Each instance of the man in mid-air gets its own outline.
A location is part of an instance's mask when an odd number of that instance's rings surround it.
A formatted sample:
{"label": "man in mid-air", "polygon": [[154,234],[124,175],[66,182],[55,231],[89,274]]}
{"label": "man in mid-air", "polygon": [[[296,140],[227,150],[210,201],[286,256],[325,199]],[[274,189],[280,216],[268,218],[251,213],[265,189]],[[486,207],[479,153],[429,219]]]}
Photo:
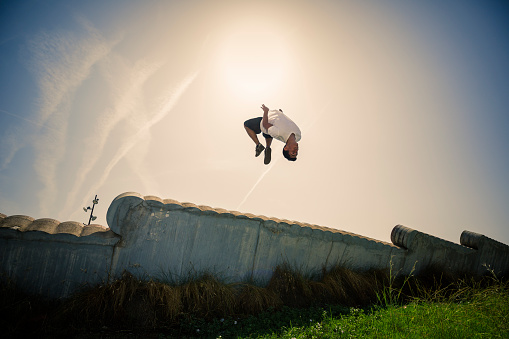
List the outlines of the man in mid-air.
{"label": "man in mid-air", "polygon": [[[249,137],[253,140],[256,145],[255,152],[255,157],[258,157],[264,150],[264,164],[269,164],[271,160],[271,149],[270,147],[273,137],[285,143],[283,150],[283,154],[286,159],[290,161],[296,161],[298,153],[298,142],[301,138],[301,132],[298,126],[280,110],[271,110],[262,104],[263,117],[252,118],[244,122],[244,126]],[[261,144],[257,135],[261,133],[265,137],[266,148]]]}

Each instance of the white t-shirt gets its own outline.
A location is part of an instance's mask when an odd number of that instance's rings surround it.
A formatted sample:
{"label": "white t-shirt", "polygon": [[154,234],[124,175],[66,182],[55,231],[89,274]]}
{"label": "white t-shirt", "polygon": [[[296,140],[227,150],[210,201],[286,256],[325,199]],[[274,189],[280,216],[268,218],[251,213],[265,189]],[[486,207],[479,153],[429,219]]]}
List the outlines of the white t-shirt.
{"label": "white t-shirt", "polygon": [[263,127],[263,118],[260,123],[260,127],[262,132],[271,136],[285,143],[286,143],[291,134],[294,133],[296,142],[298,142],[301,138],[301,132],[298,126],[289,118],[282,112],[278,110],[269,110],[268,115],[268,122],[273,125],[268,130]]}

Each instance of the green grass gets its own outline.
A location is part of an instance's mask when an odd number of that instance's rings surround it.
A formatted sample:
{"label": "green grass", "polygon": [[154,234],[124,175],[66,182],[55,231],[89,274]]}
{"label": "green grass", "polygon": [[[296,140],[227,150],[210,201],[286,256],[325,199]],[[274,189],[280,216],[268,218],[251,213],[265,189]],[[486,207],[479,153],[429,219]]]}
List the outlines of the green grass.
{"label": "green grass", "polygon": [[275,331],[271,334],[257,336],[257,338],[509,338],[509,293],[491,288],[484,290],[478,291],[471,300],[438,302],[429,301],[419,302],[413,302],[403,306],[397,306],[377,307],[367,311],[353,308],[348,315],[340,316],[328,316],[325,312],[323,320],[304,326],[291,326],[279,331]]}
{"label": "green grass", "polygon": [[220,322],[191,322],[183,332],[159,336],[163,338],[168,337],[251,338],[362,338],[509,338],[509,291],[506,284],[495,283],[487,287],[482,287],[477,284],[465,286],[446,297],[442,294],[435,300],[415,299],[409,303],[398,305],[375,305],[365,308],[348,308],[337,306],[308,308],[304,309],[286,308],[280,311],[264,312],[258,316],[234,322],[230,318]]}
{"label": "green grass", "polygon": [[318,277],[307,277],[283,265],[276,269],[270,282],[264,288],[247,283],[229,284],[221,282],[211,274],[198,275],[178,284],[152,280],[143,281],[127,273],[113,282],[87,288],[60,303],[22,294],[13,283],[0,285],[0,325],[8,335],[68,336],[83,338],[121,338],[125,336],[151,338],[374,338],[509,338],[509,291],[507,282],[497,279],[494,275],[476,278],[453,274],[434,268],[423,271],[417,276],[392,277],[391,272],[374,271],[361,273],[338,267],[325,271]]}

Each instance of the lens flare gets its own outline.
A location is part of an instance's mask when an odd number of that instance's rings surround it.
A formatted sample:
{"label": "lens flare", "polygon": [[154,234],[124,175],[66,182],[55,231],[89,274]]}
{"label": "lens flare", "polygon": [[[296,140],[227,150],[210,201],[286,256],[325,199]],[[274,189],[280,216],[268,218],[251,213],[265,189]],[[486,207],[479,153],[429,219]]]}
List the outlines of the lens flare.
{"label": "lens flare", "polygon": [[243,97],[262,97],[277,90],[281,85],[284,79],[291,61],[283,39],[276,34],[270,31],[266,31],[258,29],[237,31],[226,38],[220,52],[219,66],[222,79],[229,89],[238,96]]}

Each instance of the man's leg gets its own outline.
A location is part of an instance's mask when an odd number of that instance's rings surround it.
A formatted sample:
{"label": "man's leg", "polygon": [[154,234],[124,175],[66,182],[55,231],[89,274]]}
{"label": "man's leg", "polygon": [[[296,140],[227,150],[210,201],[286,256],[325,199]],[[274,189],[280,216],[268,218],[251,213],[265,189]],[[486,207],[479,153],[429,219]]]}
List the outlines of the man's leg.
{"label": "man's leg", "polygon": [[259,141],[257,134],[261,133],[260,125],[261,117],[257,118],[250,119],[244,122],[244,127],[248,135],[251,139],[256,144],[255,151],[255,157],[258,157],[265,148]]}
{"label": "man's leg", "polygon": [[268,137],[264,134],[266,144],[266,148],[264,154],[264,164],[267,165],[271,162],[271,149],[270,147],[273,139],[272,137]]}
{"label": "man's leg", "polygon": [[257,135],[253,130],[246,126],[244,126],[245,129],[250,138],[253,140],[256,145],[260,144],[259,140]]}
{"label": "man's leg", "polygon": [[270,148],[273,138],[272,137],[268,138],[264,136],[265,137],[266,147],[267,149]]}

